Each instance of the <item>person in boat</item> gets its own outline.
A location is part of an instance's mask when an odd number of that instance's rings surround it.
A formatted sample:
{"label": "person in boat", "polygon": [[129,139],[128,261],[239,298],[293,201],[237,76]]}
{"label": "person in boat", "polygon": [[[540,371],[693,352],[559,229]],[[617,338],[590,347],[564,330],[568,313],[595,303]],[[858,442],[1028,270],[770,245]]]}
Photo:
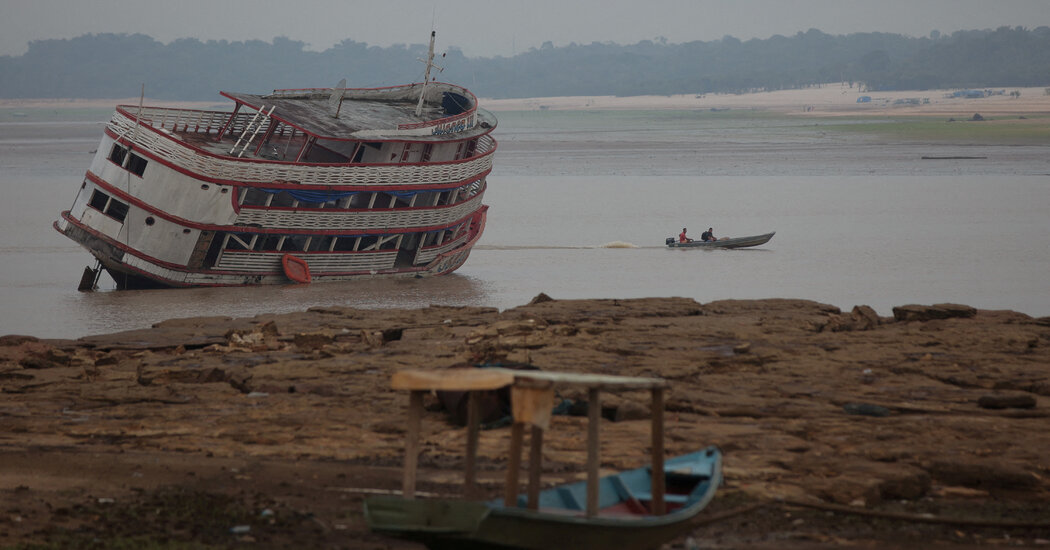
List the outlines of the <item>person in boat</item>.
{"label": "person in boat", "polygon": [[703,232],[701,236],[702,241],[708,242],[709,241],[716,241],[717,239],[713,234],[713,228],[709,227],[707,231]]}
{"label": "person in boat", "polygon": [[683,229],[679,236],[679,242],[682,243],[693,242],[693,239],[687,237],[686,234],[687,230],[688,229],[684,228]]}

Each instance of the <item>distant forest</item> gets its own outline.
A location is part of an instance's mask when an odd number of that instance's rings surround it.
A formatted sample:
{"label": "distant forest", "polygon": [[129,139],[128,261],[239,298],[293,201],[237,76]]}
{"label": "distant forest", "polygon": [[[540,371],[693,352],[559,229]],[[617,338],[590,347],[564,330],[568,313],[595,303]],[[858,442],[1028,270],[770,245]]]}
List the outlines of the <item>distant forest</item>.
{"label": "distant forest", "polygon": [[[464,85],[481,97],[506,98],[587,95],[651,95],[733,93],[803,88],[830,82],[849,82],[869,91],[1042,86],[1050,85],[1050,26],[1028,30],[1022,27],[961,31],[945,36],[935,31],[923,38],[881,33],[830,35],[814,29],[788,37],[781,36],[743,41],[727,36],[719,40],[673,44],[661,39],[624,46],[612,43],[573,44],[556,48],[550,43],[510,57],[466,57],[459,48],[449,48],[436,62],[445,68],[436,79]],[[330,87],[345,76],[349,87],[375,87],[421,81],[426,45],[371,46],[348,39],[322,52],[307,51],[303,42],[284,39],[238,42],[179,39],[166,45],[142,34],[90,34],[75,38],[32,41],[22,56],[0,56],[0,98],[108,98],[137,96],[143,83],[150,98],[177,100],[218,100],[217,90],[263,92],[278,88]]]}

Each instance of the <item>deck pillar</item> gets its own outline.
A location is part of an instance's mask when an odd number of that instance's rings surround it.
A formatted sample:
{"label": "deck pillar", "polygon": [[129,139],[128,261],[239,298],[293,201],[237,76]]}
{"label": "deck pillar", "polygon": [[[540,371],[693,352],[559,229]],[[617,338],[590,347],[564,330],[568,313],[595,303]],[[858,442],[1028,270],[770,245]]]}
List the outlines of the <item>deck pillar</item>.
{"label": "deck pillar", "polygon": [[480,398],[477,391],[469,391],[468,396],[467,423],[467,445],[465,461],[465,469],[464,492],[465,496],[469,499],[475,496],[476,464],[480,426]]}
{"label": "deck pillar", "polygon": [[524,424],[516,422],[511,425],[511,441],[504,492],[504,505],[507,507],[517,507],[517,496],[519,484],[519,472],[521,464],[521,459],[522,443],[524,431]]}
{"label": "deck pillar", "polygon": [[542,454],[543,429],[534,425],[531,428],[529,466],[529,474],[527,496],[528,509],[536,511],[539,507],[538,502],[540,489],[540,485]]}
{"label": "deck pillar", "polygon": [[652,408],[651,413],[652,421],[651,434],[652,442],[651,447],[652,457],[651,462],[652,466],[651,471],[652,478],[651,485],[651,507],[653,515],[662,515],[666,513],[665,496],[664,449],[664,389],[655,387],[651,390],[652,400]]}
{"label": "deck pillar", "polygon": [[239,102],[235,105],[234,109],[220,131],[218,133],[215,142],[221,142],[223,137],[232,124],[238,113],[240,109],[241,105]]}
{"label": "deck pillar", "polygon": [[414,498],[418,460],[421,418],[423,410],[423,391],[410,391],[404,470],[402,491],[404,498],[409,499]]}
{"label": "deck pillar", "polygon": [[588,391],[588,432],[587,447],[588,451],[587,462],[587,488],[586,517],[594,517],[598,515],[599,497],[600,438],[600,422],[601,418],[600,389],[591,387]]}

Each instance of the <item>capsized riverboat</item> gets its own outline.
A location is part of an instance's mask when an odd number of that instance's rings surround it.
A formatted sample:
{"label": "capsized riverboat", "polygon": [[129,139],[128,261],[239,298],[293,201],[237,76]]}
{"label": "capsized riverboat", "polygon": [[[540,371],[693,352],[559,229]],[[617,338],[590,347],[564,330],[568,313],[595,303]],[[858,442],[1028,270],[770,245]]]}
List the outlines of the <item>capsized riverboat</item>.
{"label": "capsized riverboat", "polygon": [[670,248],[724,248],[728,249],[758,246],[766,243],[775,235],[775,231],[765,234],[752,236],[728,238],[724,238],[713,241],[705,241],[699,240],[684,242],[678,242],[675,238],[670,237],[665,240],[665,244]]}
{"label": "capsized riverboat", "polygon": [[[722,480],[720,451],[714,447],[666,460],[663,455],[663,393],[667,383],[662,379],[490,369],[454,369],[442,372],[402,371],[395,374],[391,385],[411,392],[402,496],[372,496],[365,498],[365,515],[372,531],[424,543],[429,549],[547,549],[556,547],[637,549],[658,548],[664,542],[693,530],[690,522],[709,504]],[[415,499],[415,484],[423,393],[440,390],[469,392],[465,490],[467,499]],[[652,465],[599,477],[600,390],[650,390],[652,394]],[[550,418],[554,387],[574,386],[588,391],[587,480],[540,491],[540,479],[543,435]],[[504,498],[486,501],[470,500],[475,492],[474,472],[478,442],[479,392],[511,387],[513,419]],[[518,495],[518,479],[524,428],[531,427],[528,491]]]}
{"label": "capsized riverboat", "polygon": [[88,249],[102,267],[113,276],[118,288],[279,284],[291,281],[283,268],[293,256],[314,282],[375,277],[446,275],[462,265],[484,230],[487,207],[482,201],[497,144],[491,133],[498,122],[467,88],[430,81],[434,39],[432,34],[426,74],[422,83],[374,89],[345,89],[345,80],[333,88],[281,89],[265,94],[220,92],[235,103],[231,112],[121,105],[116,108],[70,209],[62,213],[54,228]]}

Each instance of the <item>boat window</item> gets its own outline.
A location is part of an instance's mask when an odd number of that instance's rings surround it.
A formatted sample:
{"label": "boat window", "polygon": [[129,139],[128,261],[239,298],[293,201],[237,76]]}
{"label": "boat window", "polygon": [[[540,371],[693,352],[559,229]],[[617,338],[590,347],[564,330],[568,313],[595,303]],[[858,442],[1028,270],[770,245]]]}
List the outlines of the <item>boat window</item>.
{"label": "boat window", "polygon": [[244,206],[263,206],[267,205],[267,201],[272,195],[272,193],[268,193],[255,188],[248,187],[242,191],[242,200],[241,204]]}
{"label": "boat window", "polygon": [[122,202],[111,198],[107,207],[104,213],[115,220],[122,222],[125,220],[129,208],[128,204]]}
{"label": "boat window", "polygon": [[398,249],[398,246],[401,239],[397,237],[389,237],[388,240],[385,240],[380,247],[380,249],[385,250],[394,250]]}
{"label": "boat window", "polygon": [[130,158],[128,162],[127,169],[131,172],[141,177],[144,173],[148,161],[145,159],[131,152]]}
{"label": "boat window", "polygon": [[434,192],[428,191],[423,191],[416,194],[414,206],[419,207],[424,207],[433,205],[434,196]]}
{"label": "boat window", "polygon": [[310,162],[329,163],[344,163],[350,161],[350,155],[354,154],[353,148],[354,144],[341,141],[327,140],[318,139],[310,151],[309,158]]}
{"label": "boat window", "polygon": [[352,163],[359,163],[361,162],[365,152],[365,147],[361,145],[358,145],[353,156],[351,160]]}
{"label": "boat window", "polygon": [[298,205],[297,201],[286,191],[282,191],[273,195],[273,198],[269,205],[271,207],[293,207]]}
{"label": "boat window", "polygon": [[371,193],[358,193],[351,196],[349,202],[346,207],[354,209],[362,209],[367,208],[371,197]]}
{"label": "boat window", "polygon": [[482,187],[482,180],[477,180],[465,186],[466,193],[466,197],[472,197],[478,194]]}
{"label": "boat window", "polygon": [[468,141],[466,145],[466,150],[464,151],[463,158],[469,158],[474,156],[476,150],[477,144],[477,139]]}
{"label": "boat window", "polygon": [[101,191],[95,190],[92,194],[89,204],[92,207],[100,211],[104,211],[107,203],[109,199],[109,196]]}
{"label": "boat window", "polygon": [[311,237],[307,235],[295,235],[286,237],[281,250],[288,251],[305,251],[309,244]]}
{"label": "boat window", "polygon": [[260,239],[261,243],[259,246],[259,250],[266,250],[273,251],[280,250],[281,239],[281,235],[267,235],[264,239]]}
{"label": "boat window", "polygon": [[[141,177],[143,174],[148,161],[137,154],[131,153],[128,159],[128,149],[118,143],[114,143],[108,159],[116,164]],[[125,167],[125,160],[127,160],[127,164]]]}
{"label": "boat window", "polygon": [[453,116],[464,112],[469,109],[472,102],[463,95],[450,92],[444,92],[442,96],[442,107],[444,108],[446,116]]}
{"label": "boat window", "polygon": [[327,252],[332,243],[333,237],[329,236],[314,236],[311,240],[307,251],[313,252],[320,251]]}
{"label": "boat window", "polygon": [[[202,265],[210,267],[215,266],[227,234],[223,232],[216,232],[211,238],[210,244]],[[210,232],[203,231],[200,238],[202,242],[207,242],[208,234]]]}
{"label": "boat window", "polygon": [[251,234],[235,234],[231,233],[225,248],[228,250],[251,250]]}
{"label": "boat window", "polygon": [[372,209],[379,209],[388,208],[392,197],[390,194],[383,192],[374,192],[374,199],[368,207]]}
{"label": "boat window", "polygon": [[332,249],[333,251],[346,252],[354,250],[354,245],[356,238],[352,236],[344,236],[336,239],[334,248]]}
{"label": "boat window", "polygon": [[89,206],[122,223],[125,219],[129,208],[128,204],[113,198],[107,194],[98,190],[94,190],[89,201]]}
{"label": "boat window", "polygon": [[372,249],[376,244],[378,240],[377,236],[363,236],[359,245],[358,250],[363,250],[361,251]]}
{"label": "boat window", "polygon": [[115,142],[109,156],[109,160],[122,167],[127,153],[127,149]]}

